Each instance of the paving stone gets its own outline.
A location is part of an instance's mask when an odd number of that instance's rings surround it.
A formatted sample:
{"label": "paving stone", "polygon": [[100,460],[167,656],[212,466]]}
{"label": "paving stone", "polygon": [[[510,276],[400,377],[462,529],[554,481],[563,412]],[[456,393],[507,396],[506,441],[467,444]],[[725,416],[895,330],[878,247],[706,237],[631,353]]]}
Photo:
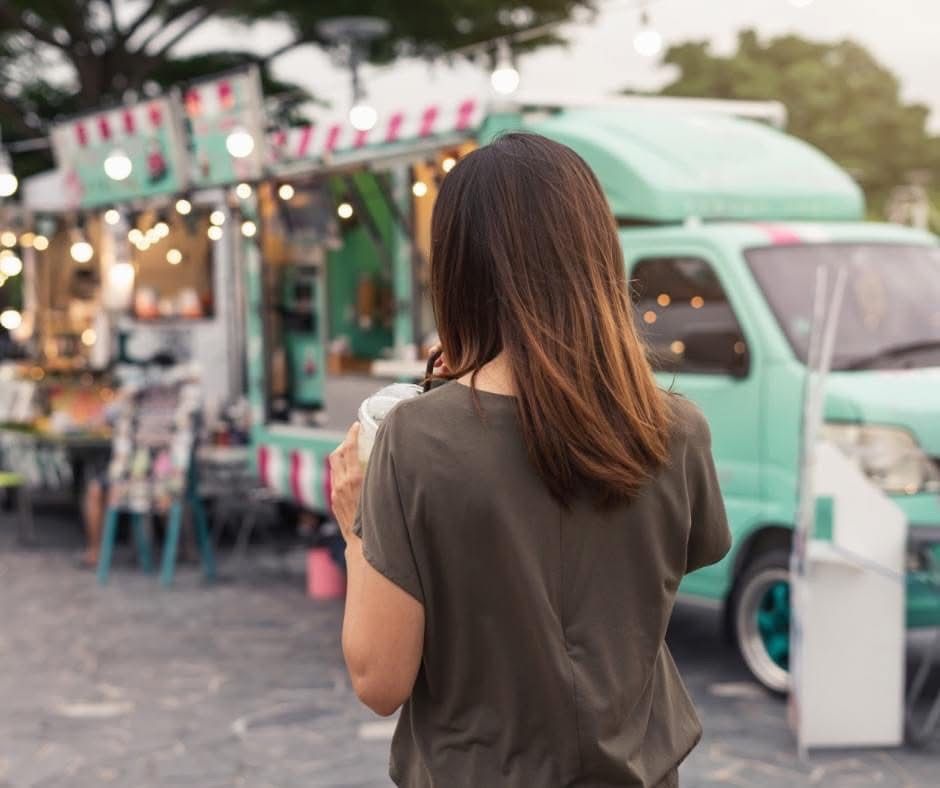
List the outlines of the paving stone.
{"label": "paving stone", "polygon": [[[305,598],[302,554],[276,557],[254,550],[237,575],[207,587],[194,567],[181,567],[175,587],[168,591],[127,564],[115,571],[108,587],[99,589],[92,574],[75,569],[70,551],[78,547],[77,528],[60,515],[40,517],[37,524],[44,545],[27,551],[13,544],[7,520],[0,523],[0,788],[64,788],[196,786],[202,788],[322,786],[368,788],[390,784],[386,776],[391,725],[358,705],[345,674],[340,647],[341,603],[316,603]],[[814,753],[808,762],[801,762],[786,724],[785,705],[751,683],[732,650],[720,639],[718,616],[680,607],[670,628],[669,643],[703,719],[705,738],[681,770],[683,788],[831,786],[940,786],[940,740],[921,750]]]}

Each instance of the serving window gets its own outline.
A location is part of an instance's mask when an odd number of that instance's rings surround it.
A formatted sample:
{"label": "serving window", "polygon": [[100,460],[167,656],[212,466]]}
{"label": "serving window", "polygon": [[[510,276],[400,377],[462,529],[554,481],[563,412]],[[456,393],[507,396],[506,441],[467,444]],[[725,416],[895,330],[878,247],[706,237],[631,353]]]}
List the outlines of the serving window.
{"label": "serving window", "polygon": [[[213,216],[211,211],[194,207],[191,214],[184,216],[174,213],[170,217],[151,212],[140,214],[128,234],[135,272],[133,311],[137,320],[186,319],[203,319],[214,315],[213,269],[214,245],[223,234],[233,229],[211,223],[213,218],[219,222],[220,214]],[[210,239],[210,232],[217,236],[217,240]]]}

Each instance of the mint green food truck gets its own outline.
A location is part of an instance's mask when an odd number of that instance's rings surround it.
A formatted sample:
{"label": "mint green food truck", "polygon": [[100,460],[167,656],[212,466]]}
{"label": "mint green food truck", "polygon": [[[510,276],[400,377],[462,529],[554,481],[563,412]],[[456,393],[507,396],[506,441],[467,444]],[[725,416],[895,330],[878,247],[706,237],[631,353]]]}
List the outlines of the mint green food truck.
{"label": "mint green food truck", "polygon": [[[320,304],[321,345],[371,346],[372,360],[344,382],[356,400],[388,379],[421,375],[422,330],[431,331],[423,283],[427,262],[420,250],[436,187],[455,157],[509,128],[547,135],[574,148],[596,170],[620,226],[625,260],[635,293],[636,317],[662,385],[680,391],[700,405],[712,426],[714,454],[735,542],[726,560],[688,576],[680,589],[684,596],[723,609],[727,627],[756,681],[779,693],[788,687],[790,614],[788,568],[798,497],[804,387],[816,270],[846,265],[848,280],[825,402],[825,434],[850,456],[864,473],[900,505],[910,520],[906,614],[911,628],[940,626],[940,249],[934,236],[907,228],[865,221],[864,197],[852,179],[821,153],[777,129],[779,105],[623,100],[592,106],[523,105],[465,114],[467,122],[403,139],[372,141],[301,162],[287,155],[281,177],[299,185],[304,178],[326,179],[343,212],[369,212],[372,229],[341,227],[339,243],[325,253],[320,271]],[[249,363],[260,470],[267,483],[314,510],[327,510],[325,460],[356,411],[348,405],[330,408],[344,376],[327,373],[319,421],[272,423],[266,386],[273,352],[265,315],[265,258],[251,239],[245,242],[249,320]],[[376,270],[386,264],[389,309],[384,327],[358,318],[350,329],[351,302],[364,301],[355,272]],[[352,177],[361,191],[353,202],[344,195]],[[370,341],[349,331],[369,331]]]}

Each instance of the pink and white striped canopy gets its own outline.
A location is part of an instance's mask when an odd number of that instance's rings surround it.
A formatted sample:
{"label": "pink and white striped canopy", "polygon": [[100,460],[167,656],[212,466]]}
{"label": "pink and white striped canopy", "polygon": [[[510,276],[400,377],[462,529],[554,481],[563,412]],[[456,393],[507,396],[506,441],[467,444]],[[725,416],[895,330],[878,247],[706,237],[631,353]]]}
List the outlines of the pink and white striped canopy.
{"label": "pink and white striped canopy", "polygon": [[485,111],[484,102],[476,96],[451,103],[433,103],[423,106],[387,112],[379,115],[376,125],[369,131],[356,131],[345,115],[325,118],[311,125],[278,130],[270,134],[269,143],[273,164],[283,164],[307,160],[328,159],[333,155],[373,146],[406,142],[463,132],[470,133],[481,125]]}

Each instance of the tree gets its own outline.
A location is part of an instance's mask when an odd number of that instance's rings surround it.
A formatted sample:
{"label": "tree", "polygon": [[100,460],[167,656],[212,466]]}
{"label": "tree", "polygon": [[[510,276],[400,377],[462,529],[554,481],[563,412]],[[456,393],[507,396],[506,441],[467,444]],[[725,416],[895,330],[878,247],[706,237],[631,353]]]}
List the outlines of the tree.
{"label": "tree", "polygon": [[[567,19],[577,8],[591,8],[595,0],[531,0],[523,10],[507,0],[257,0],[0,0],[0,120],[5,142],[42,135],[53,118],[122,101],[127,94],[206,75],[239,63],[259,62],[266,81],[266,92],[289,93],[295,101],[306,97],[287,85],[273,83],[266,68],[278,56],[301,45],[325,46],[317,31],[317,23],[325,18],[342,15],[376,15],[391,21],[391,33],[369,53],[374,59],[388,60],[401,55],[432,56],[471,43],[551,21]],[[289,24],[294,36],[287,44],[260,55],[238,50],[181,57],[176,54],[180,47],[211,18],[224,18],[246,25],[259,20],[280,20]],[[16,163],[21,174],[49,165],[45,157]]]}
{"label": "tree", "polygon": [[788,111],[788,130],[824,151],[852,174],[866,192],[870,213],[881,216],[889,195],[896,186],[923,180],[925,173],[940,173],[940,139],[932,138],[925,127],[929,112],[924,105],[903,103],[897,78],[861,46],[850,41],[831,43],[810,41],[791,34],[762,41],[753,30],[743,30],[738,37],[737,51],[725,58],[712,54],[706,41],[693,41],[673,46],[665,53],[663,63],[678,69],[678,76],[661,90],[662,95],[761,100],[776,99],[784,103]]}

